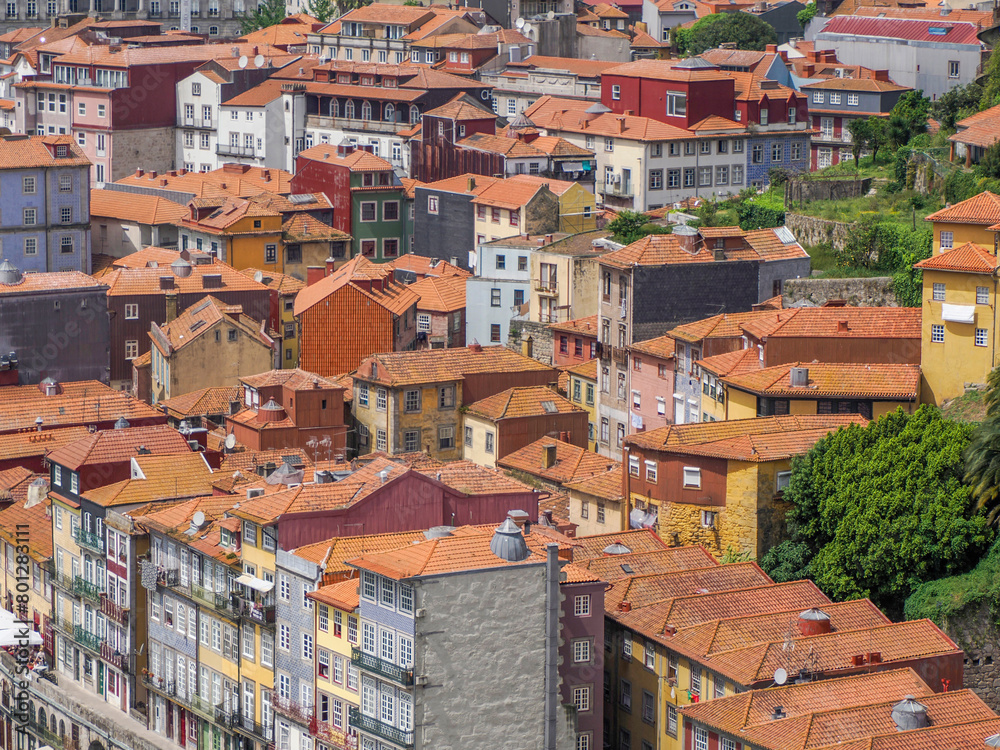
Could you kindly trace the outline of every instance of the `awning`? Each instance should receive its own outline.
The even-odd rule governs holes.
[[[266,593],[272,590],[274,586],[274,581],[265,581],[248,574],[244,574],[236,578],[236,583],[239,583],[262,593]]]
[[[974,323],[975,311],[975,306],[969,305],[959,305],[944,303],[942,305],[942,317],[943,321],[970,324]]]
[[[31,629],[29,625],[16,619],[12,613],[0,608],[0,648],[15,647],[26,644],[33,646],[41,645],[43,641],[40,634]]]
[[[574,172],[585,171],[585,168],[583,162],[562,162],[561,167],[562,171],[567,172]]]

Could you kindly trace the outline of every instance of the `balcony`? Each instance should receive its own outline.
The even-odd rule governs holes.
[[[306,127],[316,129],[357,131],[371,133],[393,135],[404,129],[412,127],[411,122],[403,122],[355,118],[325,116],[318,114],[306,114]]]
[[[74,625],[71,620],[56,615],[56,616],[52,618],[52,622],[55,628],[67,635],[72,636],[74,631]]]
[[[217,607],[216,596],[213,592],[206,589],[202,586],[198,584],[191,584],[191,596],[200,603],[204,604],[209,607]]]
[[[108,597],[103,591],[100,595],[100,611],[108,618],[116,622],[124,625],[128,624],[129,616],[130,612],[129,608],[119,605]]]
[[[50,579],[56,586],[75,593],[74,586],[74,577],[53,569],[50,573]]]
[[[102,555],[105,553],[104,539],[99,535],[81,528],[74,528],[72,533],[74,539],[78,545]]]
[[[609,184],[605,183],[599,190],[603,195],[630,199],[634,197],[634,194],[631,182],[618,182]]]
[[[240,716],[238,712],[228,710],[222,703],[215,707],[215,715],[214,720],[217,725],[228,727],[236,727],[240,722]]]
[[[129,674],[129,662],[127,654],[123,654],[112,647],[106,642],[102,642],[100,646],[101,658],[106,662],[125,674]]]
[[[413,669],[406,669],[371,654],[365,653],[361,649],[354,647],[351,654],[351,662],[362,669],[378,674],[405,686],[411,686],[413,682]]]
[[[240,606],[237,612],[239,619],[248,620],[259,624],[272,625],[275,623],[275,606],[272,604],[264,604],[241,598],[237,598],[236,603]]]
[[[96,634],[91,633],[79,625],[75,625],[73,629],[73,640],[85,647],[96,653],[100,653],[101,647],[101,641]]]
[[[257,155],[255,147],[251,146],[241,146],[229,144],[225,144],[219,143],[216,148],[217,155],[227,156],[246,157],[253,158],[257,156],[263,157],[263,152]]]
[[[349,722],[351,726],[377,736],[404,747],[412,747],[414,743],[413,732],[400,729],[382,722],[376,718],[364,715],[356,707],[349,707]]]
[[[357,736],[325,724],[319,724],[312,733],[326,744],[330,745],[337,750],[357,750],[358,744],[358,740]]]
[[[237,722],[233,725],[237,730],[247,734],[256,739],[266,742],[270,741],[272,733],[271,727],[265,727],[263,724],[241,714],[234,714]]]
[[[539,294],[547,296],[558,296],[558,285],[554,282],[538,282],[535,287],[535,289]]]
[[[80,576],[75,576],[73,580],[73,590],[75,595],[91,600],[96,604],[100,604],[100,596],[104,593],[104,589],[101,584],[87,580]]]
[[[176,587],[180,585],[180,571],[177,569],[173,569],[159,568],[157,571],[157,584],[168,587]]]
[[[46,726],[37,723],[36,717],[33,717],[29,720],[28,727],[29,732],[37,737],[39,741],[39,745],[47,745],[53,748],[64,746],[64,741],[61,736],[53,732]]]
[[[207,119],[196,117],[183,116],[183,127],[196,128],[215,130],[217,123],[214,118]]]
[[[198,695],[192,695],[190,702],[190,707],[197,713],[209,720],[213,720],[215,713],[215,706],[205,699]]]
[[[314,717],[313,707],[303,705],[294,700],[282,698],[275,693],[272,697],[272,705],[275,711],[306,725],[310,724]]]
[[[617,363],[621,365],[626,365],[628,361],[628,349],[623,347],[615,347],[612,353],[611,358]]]

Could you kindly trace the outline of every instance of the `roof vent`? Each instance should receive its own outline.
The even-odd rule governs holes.
[[[985,739],[985,746],[988,748],[1000,748],[1000,734],[995,734]]]
[[[542,446],[543,451],[542,462],[542,468],[545,469],[552,468],[556,462],[557,446],[553,443]]]
[[[496,529],[490,544],[490,551],[499,558],[509,562],[519,562],[525,560],[529,555],[529,551],[521,530],[514,521],[508,518]]]
[[[631,554],[632,550],[626,546],[621,541],[617,540],[615,542],[602,550],[605,555],[620,555]]]
[[[160,288],[161,290],[172,289],[174,288],[174,281],[173,277],[169,276],[159,276]]]
[[[178,258],[170,264],[171,271],[177,278],[185,278],[191,275],[192,269],[192,264],[182,258]]]
[[[423,532],[426,539],[430,540],[433,539],[448,537],[453,536],[452,531],[453,527],[444,525],[432,527]]]
[[[203,288],[222,288],[222,274],[204,274],[202,277]]]
[[[784,711],[783,706],[778,705],[773,707],[772,720],[778,720],[783,719],[787,717],[787,713]]]
[[[790,383],[791,387],[799,387],[804,388],[808,386],[809,376],[809,372],[808,368],[802,367],[790,367]]]
[[[811,608],[804,611],[799,615],[798,622],[800,633],[804,636],[809,636],[827,634],[831,632],[831,620],[830,616],[819,608]]]
[[[10,286],[20,284],[23,280],[23,275],[21,271],[8,260],[4,259],[0,264],[0,285]]]
[[[906,695],[904,700],[896,704],[891,711],[891,717],[896,725],[898,731],[905,731],[928,727],[929,723],[926,706],[916,701],[914,695]]]
[[[117,419],[114,425],[114,429],[125,429],[130,427],[130,423],[122,416]]]

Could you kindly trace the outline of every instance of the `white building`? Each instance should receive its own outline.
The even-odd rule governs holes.
[[[466,285],[466,342],[478,341],[482,345],[506,342],[511,322],[516,318],[527,319],[527,315],[521,315],[520,306],[529,304],[531,284],[531,267],[530,256],[537,242],[521,236],[515,236],[480,244],[475,255],[474,276],[468,279]]]

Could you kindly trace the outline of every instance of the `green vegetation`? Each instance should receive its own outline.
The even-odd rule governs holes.
[[[788,517],[790,539],[769,551],[761,560],[762,567],[776,580],[791,580],[806,574],[836,601],[868,596],[891,616],[900,616],[905,599],[923,582],[969,570],[992,541],[993,534],[984,514],[976,510],[971,488],[963,483],[964,467],[963,454],[971,441],[971,426],[947,421],[934,406],[923,406],[910,416],[900,409],[864,426],[849,426],[821,440],[807,454],[794,460],[785,500],[793,505]]]
[[[907,619],[930,619],[941,625],[947,617],[957,614],[967,607],[988,603],[996,621],[1000,623],[1000,551],[999,540],[974,569],[966,573],[926,582],[917,587],[905,602],[904,615]]]
[[[905,92],[897,102],[890,114],[887,125],[887,139],[897,149],[909,144],[914,137],[927,132],[931,101],[924,97],[921,90]]]
[[[804,31],[808,24],[815,16],[817,12],[817,5],[814,0],[810,0],[803,9],[796,14],[797,21]]]
[[[983,88],[975,81],[968,84],[950,89],[934,102],[931,107],[931,116],[939,122],[942,128],[953,130],[956,122],[977,112],[983,97]]]
[[[713,49],[724,43],[735,43],[737,49],[763,51],[767,44],[777,43],[776,32],[772,26],[758,17],[748,13],[717,13],[704,17],[687,29],[678,27],[673,30],[673,40],[679,54],[688,56],[700,54],[708,49]]]
[[[984,110],[996,105],[1000,104],[1000,55],[992,55],[991,53],[984,72],[982,97],[979,104],[979,109]]]
[[[624,209],[612,221],[607,224],[607,229],[612,232],[612,239],[616,242],[626,245],[652,234],[670,234],[672,229],[648,222],[648,217],[641,213]]]
[[[942,414],[946,419],[976,425],[984,420],[986,416],[986,409],[985,392],[978,390],[972,390],[946,403],[941,408]]]
[[[241,33],[245,35],[264,28],[278,24],[287,17],[286,5],[284,0],[262,0],[257,7],[240,18]]]
[[[332,21],[337,15],[337,4],[332,0],[308,0],[306,7],[306,12],[321,22],[326,23]]]
[[[739,219],[739,226],[745,231],[782,226],[785,221],[785,208],[782,196],[775,189],[759,194],[741,195],[741,199],[736,208],[737,215]]]
[[[986,409],[986,418],[976,429],[966,455],[966,471],[965,480],[970,483],[977,510],[985,512],[990,523],[995,523],[1000,513],[1000,368],[994,368],[988,378],[985,397]]]

